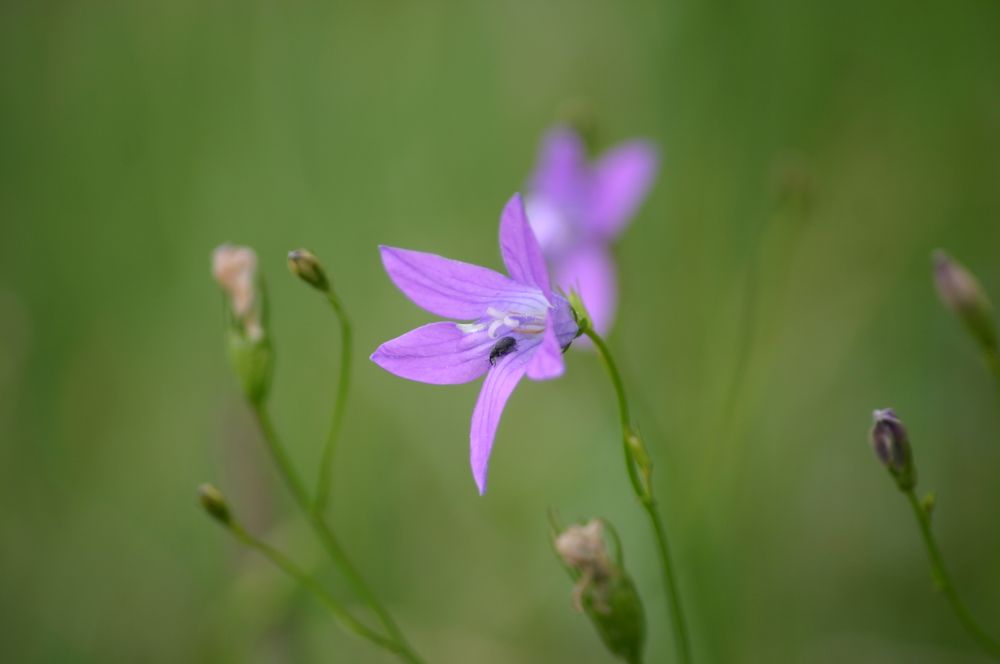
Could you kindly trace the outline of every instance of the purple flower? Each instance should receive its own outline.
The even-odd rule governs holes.
[[[564,372],[563,351],[579,333],[575,318],[567,301],[551,289],[549,277],[538,242],[528,222],[520,195],[515,194],[506,205],[500,218],[500,249],[509,277],[489,269],[427,253],[380,246],[383,264],[390,278],[413,302],[435,315],[466,322],[438,322],[425,325],[381,345],[370,357],[376,364],[399,377],[431,384],[461,384],[486,375],[472,418],[470,438],[472,473],[481,494],[485,492],[489,459],[500,417],[508,398],[523,376],[540,381],[560,376]]]
[[[529,218],[557,285],[567,290],[574,289],[581,295],[598,333],[606,333],[614,319],[617,301],[616,270],[608,246],[624,229],[646,196],[658,170],[658,152],[651,142],[639,140],[626,142],[605,153],[595,162],[589,163],[581,140],[571,129],[559,127],[549,131],[544,139],[535,172],[530,179],[526,203]]]

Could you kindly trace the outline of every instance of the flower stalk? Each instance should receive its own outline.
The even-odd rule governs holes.
[[[870,433],[870,441],[880,463],[885,466],[898,488],[906,497],[914,512],[929,559],[933,581],[938,589],[945,597],[962,626],[984,652],[1000,662],[1000,643],[987,634],[974,619],[959,596],[948,574],[931,528],[931,517],[935,503],[935,495],[929,494],[922,500],[917,497],[915,489],[917,475],[907,431],[902,422],[891,408],[874,411],[874,425]]]
[[[340,381],[333,423],[325,448],[320,477],[321,500],[314,501],[288,455],[269,416],[267,405],[274,365],[274,356],[268,328],[267,301],[262,278],[258,275],[256,254],[248,247],[223,245],[213,252],[213,274],[226,295],[227,340],[233,365],[243,385],[243,390],[276,466],[295,501],[334,563],[362,602],[367,605],[388,633],[388,637],[378,635],[378,642],[408,662],[417,663],[421,661],[406,640],[398,626],[353,565],[323,517],[323,510],[329,490],[329,469],[333,446],[339,433],[349,381],[350,327],[323,269],[314,255],[305,250],[292,251],[287,258],[291,272],[314,288],[326,294],[341,320],[344,339]],[[218,490],[205,486],[200,493],[201,504],[216,520],[230,528],[237,537],[258,549],[294,577],[300,577],[294,564],[273,549],[251,537],[233,522],[224,500]]]
[[[326,522],[322,515],[315,510],[304,483],[294,468],[280,440],[267,411],[263,405],[252,404],[254,413],[264,439],[281,475],[306,519],[311,525],[331,559],[344,576],[352,589],[377,617],[391,637],[395,652],[406,661],[416,663],[422,661],[409,645],[398,626],[350,561],[345,551]]]
[[[338,381],[331,422],[321,457],[314,508],[317,514],[323,514],[329,501],[332,481],[332,468],[334,452],[341,433],[350,386],[351,374],[351,360],[353,341],[352,327],[343,305],[334,291],[331,289],[326,292],[326,297],[338,320],[341,334],[341,351]]]
[[[605,341],[590,325],[586,316],[581,316],[581,332],[592,341],[603,361],[616,394],[619,410],[625,464],[633,491],[643,507],[655,536],[665,590],[669,603],[678,661],[687,664],[692,661],[691,650],[686,622],[681,603],[679,590],[669,550],[667,535],[652,488],[652,462],[647,449],[640,435],[633,427],[630,413],[629,404],[618,368]]]
[[[341,432],[351,380],[352,330],[350,320],[319,259],[311,252],[305,249],[299,249],[289,252],[287,259],[289,270],[302,281],[323,294],[338,319],[341,335],[341,352],[337,390],[333,406],[331,422],[325,442],[319,467],[315,500],[313,507],[317,514],[323,515],[328,504],[332,481],[332,467],[334,451]]]
[[[416,661],[406,656],[397,643],[375,632],[357,619],[332,595],[285,554],[248,532],[233,516],[221,493],[213,485],[202,485],[199,489],[199,499],[203,507],[209,515],[224,527],[239,541],[250,548],[259,552],[275,566],[312,593],[328,608],[335,618],[346,630],[383,648],[401,655],[404,660],[412,662]]]
[[[931,513],[926,504],[920,501],[912,488],[904,492],[914,512],[929,559],[932,577],[937,588],[945,597],[965,631],[972,637],[982,650],[1000,662],[1000,643],[987,634],[975,620],[959,596],[948,574],[941,554],[931,529]]]

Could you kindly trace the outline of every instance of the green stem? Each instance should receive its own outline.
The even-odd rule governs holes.
[[[223,524],[241,542],[265,556],[272,563],[302,585],[324,603],[345,629],[381,647],[394,652],[400,652],[397,644],[372,630],[358,620],[338,602],[335,598],[289,558],[278,550],[247,532],[239,523],[231,520]]]
[[[984,353],[986,363],[996,383],[998,397],[1000,395],[1000,353],[995,349],[987,348]]]
[[[665,527],[653,494],[651,480],[651,464],[645,447],[632,425],[628,401],[620,374],[606,343],[597,333],[587,326],[583,331],[593,342],[601,356],[615,391],[618,402],[626,467],[633,490],[646,512],[655,535],[666,593],[669,602],[678,660],[683,664],[688,664],[692,661],[690,644],[678,586],[671,560]]]
[[[339,321],[342,341],[341,346],[340,372],[331,423],[325,443],[319,467],[319,472],[314,509],[319,515],[324,512],[329,499],[334,451],[341,431],[346,406],[350,383],[352,344],[352,327],[344,309],[337,295],[332,290],[327,292],[327,298]]]
[[[302,512],[311,525],[333,561],[356,593],[370,608],[387,630],[398,648],[396,652],[407,661],[417,663],[421,661],[406,640],[401,631],[389,613],[379,601],[348,558],[346,553],[321,515],[314,510],[304,484],[292,465],[264,406],[254,404],[254,411],[264,438],[281,474]]]
[[[959,597],[948,575],[941,555],[931,530],[930,517],[926,510],[922,507],[913,490],[911,489],[905,492],[912,507],[920,528],[923,540],[926,546],[931,566],[932,576],[938,588],[945,596],[963,627],[982,649],[995,659],[1000,660],[1000,644],[986,633],[976,622]]]

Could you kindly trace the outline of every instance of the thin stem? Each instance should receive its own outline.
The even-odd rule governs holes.
[[[358,620],[312,577],[303,570],[284,554],[246,531],[239,523],[231,520],[223,525],[240,541],[249,547],[258,551],[277,567],[298,582],[322,601],[344,628],[365,639],[379,646],[394,652],[399,652],[397,644],[372,630]]]
[[[692,661],[690,644],[677,582],[672,565],[666,533],[660,513],[653,494],[650,474],[651,466],[647,451],[638,434],[632,426],[630,411],[622,379],[608,347],[602,338],[587,325],[583,331],[593,342],[601,356],[615,391],[618,402],[626,467],[633,490],[646,512],[655,535],[665,588],[669,602],[678,660],[683,664],[688,664]]]
[[[311,524],[331,558],[356,593],[370,608],[384,626],[398,647],[398,652],[405,660],[416,663],[421,661],[408,643],[394,620],[377,598],[348,558],[346,553],[321,515],[314,510],[304,484],[292,465],[288,457],[266,410],[263,405],[254,405],[253,409],[265,440],[282,476],[307,520]]]
[[[974,619],[958,595],[948,575],[942,557],[932,533],[929,514],[921,505],[914,492],[911,488],[905,492],[912,507],[920,528],[923,540],[926,546],[931,566],[932,576],[938,588],[945,596],[963,627],[982,649],[995,659],[1000,660],[1000,644],[985,632]]]
[[[998,397],[1000,395],[1000,353],[995,349],[987,348],[984,353],[986,363],[996,383]]]
[[[331,484],[332,464],[335,447],[340,435],[350,386],[352,343],[352,325],[339,299],[331,289],[327,294],[327,298],[339,321],[341,334],[341,352],[339,376],[331,423],[321,458],[314,509],[319,514],[323,513],[329,500]]]

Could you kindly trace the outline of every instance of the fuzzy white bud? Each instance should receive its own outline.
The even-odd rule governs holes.
[[[256,284],[257,258],[255,252],[247,247],[224,244],[215,249],[212,256],[212,271],[215,279],[226,293],[234,316],[242,325],[249,340],[254,342],[264,336],[257,305]]]

